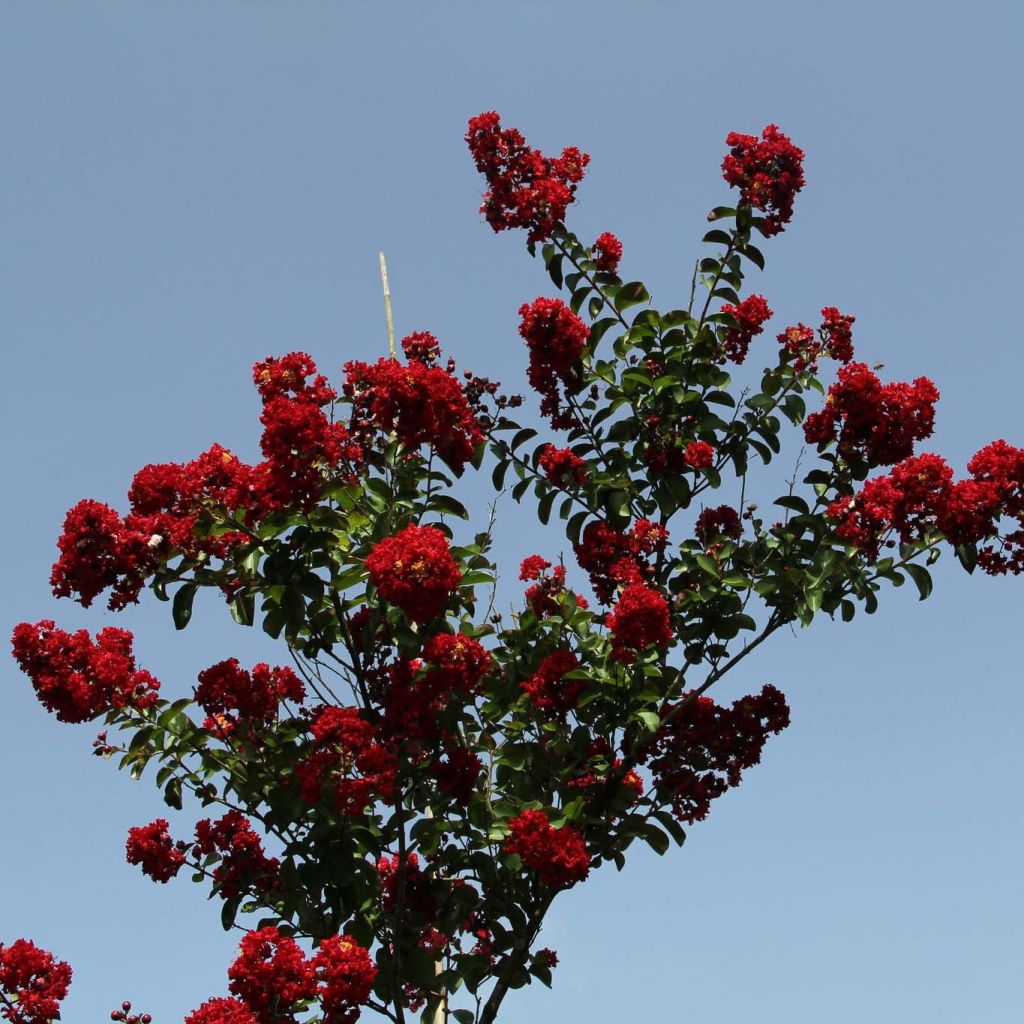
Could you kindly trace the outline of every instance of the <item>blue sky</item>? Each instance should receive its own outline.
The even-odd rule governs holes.
[[[1024,148],[1018,45],[1024,19],[1015,3],[531,3],[7,2],[0,6],[0,333],[4,362],[0,408],[5,461],[3,630],[24,618],[99,629],[114,617],[51,599],[46,582],[63,511],[84,495],[121,504],[130,476],[142,463],[190,458],[216,440],[251,458],[258,448],[258,402],[248,382],[253,360],[303,347],[336,379],[346,358],[375,358],[385,347],[376,252],[388,253],[398,332],[431,329],[460,363],[519,388],[525,364],[515,309],[552,286],[515,236],[493,236],[477,213],[480,185],[461,139],[468,116],[494,108],[545,151],[575,143],[593,156],[571,223],[585,240],[612,229],[624,240],[626,275],[644,279],[662,309],[683,303],[707,209],[729,197],[718,173],[725,133],[777,122],[807,153],[807,183],[790,230],[765,246],[769,269],[758,282],[781,324],[813,319],[826,303],[857,315],[857,351],[894,380],[930,375],[943,394],[932,445],[958,467],[989,439],[1024,443],[1019,394],[1024,362],[1019,304]],[[1020,614],[1024,581],[970,577],[944,559],[932,600],[890,591],[877,617],[781,636],[722,689],[726,698],[773,681],[789,695],[794,725],[769,743],[763,763],[664,859],[638,851],[623,874],[606,871],[560,901],[543,939],[561,954],[554,992],[531,988],[507,1003],[508,1024],[649,1019],[776,1024],[999,1024],[1020,1019],[1022,799]],[[70,961],[77,971],[64,1020],[100,1019],[125,997],[169,1023],[224,989],[236,939],[220,931],[216,909],[185,879],[160,888],[124,863],[125,831],[164,812],[157,792],[89,756],[92,728],[61,726],[41,710],[11,663],[0,669],[0,942],[26,934]],[[187,633],[174,634],[166,608],[149,601],[116,619],[136,631],[139,657],[174,695],[189,693],[197,670],[223,657],[282,658],[266,637],[234,628],[216,601],[201,604]],[[499,510],[499,558],[510,565],[542,543],[508,499]]]

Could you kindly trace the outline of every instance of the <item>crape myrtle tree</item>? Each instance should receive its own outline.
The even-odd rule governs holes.
[[[174,810],[190,795],[210,812],[186,836],[162,818],[129,830],[126,859],[161,884],[184,872],[220,898],[222,924],[243,934],[224,987],[191,1013],[186,1024],[349,1023],[370,1012],[390,1019],[492,1024],[511,989],[551,978],[558,956],[539,942],[553,900],[641,840],[662,854],[759,760],[767,738],[789,724],[787,702],[774,685],[721,706],[706,691],[785,625],[875,610],[882,586],[911,580],[926,598],[930,566],[948,543],[967,570],[999,574],[1024,570],[1024,451],[998,440],[975,454],[960,479],[940,456],[916,450],[931,434],[938,391],[929,379],[887,384],[853,354],[852,317],[828,306],[815,321],[763,334],[772,312],[764,296],[744,293],[745,275],[765,263],[757,244],[785,230],[803,182],[802,152],[773,124],[759,136],[730,133],[722,170],[737,205],[714,207],[687,303],[659,312],[642,284],[618,276],[622,247],[610,232],[585,245],[564,223],[590,158],[573,147],[549,158],[488,112],[470,120],[466,141],[486,184],[481,211],[495,231],[521,229],[562,297],[538,297],[520,308],[529,372],[550,437],[515,422],[521,399],[444,358],[433,335],[416,332],[376,363],[348,362],[334,386],[303,352],[257,362],[252,379],[262,399],[262,462],[250,466],[217,444],[190,463],[146,465],[130,483],[127,515],[89,499],[68,512],[51,578],[55,595],[122,609],[149,588],[184,628],[199,588],[219,589],[236,621],[282,640],[282,664],[246,666],[230,657],[199,672],[191,697],[166,701],[122,628],[67,633],[49,619],[15,627],[13,653],[45,707],[66,723],[104,722],[93,749],[138,777],[148,770]],[[565,527],[567,559],[543,549],[522,562],[517,612],[495,615],[490,523],[473,525],[450,489],[471,468]],[[10,1024],[41,1024],[58,1018],[72,969],[25,938],[0,945],[0,1007]],[[817,461],[782,497],[752,502],[751,470],[779,456],[786,421],[800,428]],[[750,358],[766,364],[758,386],[736,389],[729,368]],[[149,1024],[126,1003],[112,1018]],[[715,497],[725,482],[734,503]]]

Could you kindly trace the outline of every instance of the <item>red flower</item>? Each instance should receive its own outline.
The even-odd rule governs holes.
[[[347,376],[344,391],[353,402],[353,424],[362,424],[389,433],[394,431],[401,443],[414,448],[424,444],[430,445],[453,470],[460,474],[485,436],[473,413],[462,385],[450,370],[429,364],[436,350],[436,340],[430,335],[412,335],[404,343],[409,342],[410,362],[405,365],[394,359],[380,359],[374,364],[350,361],[345,367]]]
[[[779,732],[789,724],[789,710],[781,691],[767,684],[758,695],[742,697],[726,709],[704,695],[691,701],[685,693],[680,700],[688,702],[675,713],[671,705],[663,717],[664,722],[650,750],[650,766],[659,794],[671,800],[675,816],[686,823],[703,820],[709,811],[711,801],[740,783],[743,770],[759,763],[763,748],[769,734]]]
[[[317,993],[320,1001],[324,1024],[353,1024],[360,1015],[359,1007],[369,999],[377,971],[368,951],[349,936],[330,936],[322,941],[311,961],[319,987]]]
[[[538,618],[559,613],[558,595],[569,592],[565,589],[566,569],[560,565],[555,567],[549,576],[546,571],[552,568],[552,563],[538,555],[533,555],[525,559],[521,564],[519,579],[524,581],[537,580],[538,582],[527,590],[524,596],[529,607]],[[578,608],[587,609],[589,605],[585,598],[577,594],[572,594]]]
[[[560,300],[539,297],[531,304],[523,304],[518,311],[521,317],[519,332],[528,345],[530,357],[528,376],[531,386],[542,396],[541,413],[550,418],[555,429],[568,429],[577,421],[571,410],[562,408],[561,388],[565,389],[566,394],[572,394],[580,388],[580,358],[584,351],[589,334],[587,325]]]
[[[625,588],[617,604],[606,620],[611,636],[613,660],[629,662],[651,645],[663,650],[673,641],[668,605],[662,594],[641,584],[631,584]]]
[[[440,356],[440,345],[435,336],[428,332],[416,332],[402,339],[401,345],[407,360],[421,363],[428,366],[436,362]]]
[[[539,465],[550,483],[559,487],[568,487],[585,484],[587,476],[587,463],[568,448],[560,449],[550,444],[543,449],[539,458]]]
[[[288,1014],[290,1007],[299,1000],[312,999],[316,994],[313,964],[307,961],[303,952],[292,938],[281,935],[276,927],[268,926],[256,931],[251,931],[241,940],[239,955],[228,971],[231,992],[240,997],[261,1024],[272,1024]]]
[[[684,460],[689,467],[696,469],[703,469],[711,467],[714,461],[715,449],[705,441],[693,441],[686,448],[684,454]]]
[[[202,856],[217,855],[221,862],[213,869],[213,877],[223,899],[230,899],[249,892],[266,893],[279,886],[279,860],[265,857],[260,837],[251,829],[249,819],[233,809],[216,822],[206,819],[199,821],[196,826],[195,852]]]
[[[445,759],[436,760],[431,767],[431,773],[438,783],[438,788],[462,804],[466,806],[476,789],[483,763],[477,755],[465,748],[458,747],[446,753]]]
[[[13,653],[21,668],[31,679],[40,702],[61,721],[72,723],[83,722],[111,710],[129,706],[144,708],[153,705],[160,684],[149,672],[137,669],[132,649],[133,635],[126,630],[108,627],[97,634],[94,643],[84,629],[71,634],[56,628],[53,620],[43,620],[35,624],[22,623],[15,627],[12,639]]]
[[[436,910],[436,903],[428,890],[428,880],[422,872],[418,855],[413,852],[408,854],[405,861],[404,882],[404,906],[406,911],[428,917],[432,917]],[[398,904],[399,868],[402,862],[398,853],[392,856],[382,856],[378,861],[376,867],[381,881],[381,904],[384,911],[389,914],[396,914]]]
[[[773,124],[764,128],[760,141],[756,136],[732,132],[726,137],[726,144],[731,147],[722,164],[723,176],[728,184],[740,188],[740,202],[763,211],[766,217],[762,230],[768,236],[780,233],[791,219],[794,197],[803,188],[805,181],[802,165],[804,153]]]
[[[555,889],[565,889],[585,879],[589,873],[589,857],[583,837],[575,828],[567,825],[558,829],[551,827],[547,814],[538,810],[526,810],[508,822],[510,834],[504,841],[502,848],[504,852],[519,855],[526,866],[538,874],[543,884]]]
[[[581,694],[590,681],[585,678],[566,679],[566,674],[580,668],[580,662],[571,651],[559,650],[545,657],[531,678],[520,684],[535,708],[553,717],[564,718],[570,710],[575,708]]]
[[[241,668],[236,658],[230,658],[200,672],[198,676],[199,685],[195,692],[195,699],[210,716],[205,727],[221,734],[229,733],[239,720],[253,728],[267,727],[276,717],[280,703],[287,699],[301,704],[305,696],[304,685],[289,667],[270,668],[266,663],[258,663],[250,672]]]
[[[574,147],[566,148],[559,158],[550,158],[527,146],[521,133],[514,129],[502,129],[497,112],[487,112],[470,119],[466,139],[477,168],[487,179],[488,191],[484,193],[481,211],[495,232],[517,227],[529,227],[529,241],[534,242],[549,237],[557,224],[564,218],[567,206],[574,200],[575,187],[582,179],[589,157]]]
[[[253,368],[253,380],[259,393],[265,402],[280,397],[293,397],[320,407],[325,406],[337,398],[337,394],[324,376],[319,374],[314,361],[307,353],[293,352],[281,357],[269,356],[264,360],[255,364]]]
[[[854,353],[852,341],[852,326],[856,318],[851,315],[842,314],[836,307],[824,307],[821,311],[823,321],[820,330],[827,337],[826,350],[831,357],[844,364],[852,360]]]
[[[637,551],[648,555],[658,553],[664,550],[668,540],[669,534],[666,528],[646,519],[638,519],[630,531],[630,536],[634,543]]]
[[[593,247],[596,266],[599,271],[616,274],[623,250],[622,243],[615,235],[609,232],[603,232],[595,241]]]
[[[737,321],[737,326],[728,328],[723,343],[724,354],[723,358],[739,364],[743,362],[747,354],[751,340],[762,332],[764,323],[774,314],[762,295],[751,295],[744,299],[737,305],[726,303],[722,306],[721,312],[730,316]]]
[[[930,379],[921,376],[911,384],[897,382],[884,385],[864,363],[851,363],[839,369],[837,381],[829,389],[824,410],[811,414],[804,424],[805,437],[809,443],[823,444],[836,440],[838,453],[847,458],[861,459],[872,466],[891,465],[912,455],[914,442],[931,436],[934,425],[934,405],[940,395]]]
[[[695,526],[695,535],[705,546],[709,545],[714,538],[721,537],[736,540],[741,536],[741,524],[739,515],[735,509],[727,505],[723,505],[716,508],[708,508],[703,510],[698,517]]]
[[[62,534],[58,540],[60,556],[52,569],[50,580],[54,595],[58,597],[76,596],[83,607],[89,607],[96,596],[109,587],[113,590],[108,603],[111,610],[118,610],[135,601],[146,579],[160,562],[158,551],[164,541],[163,536],[142,530],[124,520],[109,506],[92,500],[83,500],[69,510],[64,521]]]
[[[531,555],[521,562],[519,579],[522,581],[527,581],[539,579],[547,569],[551,568],[552,563],[541,556],[537,555]]]
[[[446,535],[437,527],[409,525],[394,536],[383,539],[374,546],[365,561],[371,581],[385,600],[395,605],[414,622],[423,623],[442,614],[452,593],[457,589],[461,576],[458,567],[451,555]]]
[[[643,580],[644,571],[635,557],[638,551],[636,541],[611,527],[602,521],[593,521],[584,529],[580,542],[574,545],[574,551],[580,567],[587,571],[599,602],[609,604],[619,583]]]
[[[259,1024],[258,1019],[247,1006],[238,999],[221,997],[208,1000],[185,1018],[184,1024]]]
[[[129,864],[140,865],[144,874],[161,883],[165,883],[175,876],[186,861],[184,854],[174,846],[173,841],[168,831],[169,824],[166,819],[157,819],[148,825],[130,828],[126,845],[126,857]]]
[[[493,670],[492,658],[477,641],[462,634],[437,633],[428,639],[423,648],[423,660],[433,666],[427,673],[423,681],[436,695],[446,695],[455,692],[466,694],[473,693],[484,675]]]
[[[19,939],[8,946],[0,945],[0,1000],[4,1004],[0,1014],[11,1024],[45,1024],[60,1017],[59,1003],[66,997],[72,977],[72,969],[67,963],[55,959],[52,953],[37,947],[31,940]]]

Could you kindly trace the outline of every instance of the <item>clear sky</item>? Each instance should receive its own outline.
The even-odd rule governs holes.
[[[516,235],[493,236],[477,213],[480,185],[462,140],[468,116],[494,108],[545,151],[575,143],[593,156],[571,223],[585,240],[611,229],[625,242],[624,273],[645,280],[661,309],[683,304],[707,209],[730,196],[718,173],[726,134],[777,122],[806,152],[807,184],[789,231],[767,244],[768,270],[758,282],[781,324],[813,319],[826,303],[855,314],[857,351],[894,380],[928,374],[943,392],[933,444],[957,466],[994,437],[1023,445],[1020,174],[1023,160],[1020,4],[925,2],[536,3],[2,2],[0,6],[0,328],[5,489],[0,626],[51,616],[67,628],[121,623],[136,631],[139,657],[175,696],[190,693],[196,671],[223,657],[284,659],[260,633],[234,627],[217,601],[201,603],[189,631],[175,635],[166,607],[149,601],[119,617],[51,599],[46,581],[63,512],[85,495],[120,505],[133,471],[146,462],[189,459],[215,440],[255,458],[260,425],[248,374],[255,359],[303,347],[336,379],[344,359],[377,357],[385,346],[376,252],[387,251],[399,333],[431,329],[462,364],[521,389],[526,358],[516,330],[518,304],[553,290]],[[946,558],[931,601],[889,591],[877,616],[778,637],[722,690],[725,698],[774,682],[788,693],[794,724],[768,745],[762,764],[664,859],[638,849],[622,875],[610,868],[560,899],[543,939],[561,955],[553,993],[536,986],[509,999],[506,1022],[683,1020],[697,1024],[999,1024],[1021,1020],[1024,724],[1020,645],[1024,581],[969,577]],[[168,1024],[225,988],[236,937],[220,931],[217,909],[186,878],[158,887],[124,862],[125,830],[167,812],[154,789],[89,756],[94,728],[63,726],[39,709],[24,676],[0,663],[0,942],[28,935],[73,963],[76,974],[64,1021],[100,1020],[125,997]],[[544,543],[507,497],[499,512],[499,557],[508,566]]]

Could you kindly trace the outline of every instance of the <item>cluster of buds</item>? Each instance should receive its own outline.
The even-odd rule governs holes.
[[[152,1024],[153,1017],[148,1013],[137,1014],[132,1012],[132,1003],[126,1000],[122,1003],[120,1008],[113,1010],[110,1014],[110,1020],[118,1022],[124,1022],[124,1024]]]

